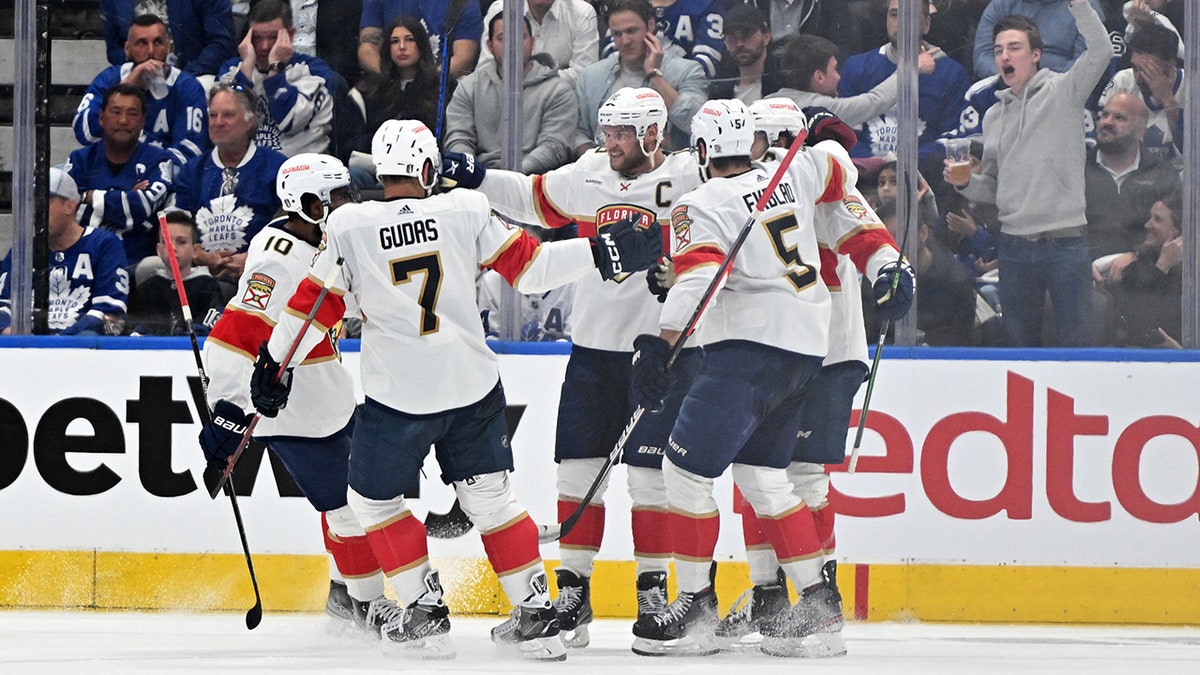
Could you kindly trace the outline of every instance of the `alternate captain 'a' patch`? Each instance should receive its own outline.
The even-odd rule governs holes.
[[[265,311],[276,283],[272,277],[261,273],[253,273],[250,278],[247,285],[246,291],[242,299],[242,303]]]
[[[672,210],[671,217],[671,224],[675,235],[676,243],[676,250],[681,250],[690,244],[690,228],[693,222],[688,213],[688,205],[679,205]]]

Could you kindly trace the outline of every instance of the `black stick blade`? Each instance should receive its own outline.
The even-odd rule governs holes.
[[[425,525],[428,536],[440,539],[451,539],[464,535],[472,529],[473,525],[469,518],[462,508],[457,498],[448,513],[442,514],[431,511],[427,514]]]

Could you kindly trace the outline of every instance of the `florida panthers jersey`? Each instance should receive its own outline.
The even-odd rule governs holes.
[[[57,334],[67,330],[86,317],[102,321],[108,316],[122,318],[126,313],[129,288],[129,280],[122,243],[116,235],[103,229],[87,227],[77,242],[63,251],[51,251],[49,265],[49,295],[47,311],[47,321],[50,331]],[[0,265],[0,330],[11,325],[11,290],[15,280],[11,278],[12,256],[11,250]]]
[[[496,209],[516,220],[551,227],[561,227],[573,222],[578,224],[580,236],[594,236],[597,231],[636,212],[641,214],[645,222],[668,221],[672,203],[701,183],[697,167],[691,153],[679,152],[668,155],[663,163],[652,171],[632,177],[623,176],[610,168],[607,153],[600,148],[586,153],[576,162],[542,175],[528,176],[512,172],[493,170],[488,172],[480,189],[487,195]],[[599,350],[631,352],[634,338],[641,333],[656,332],[661,305],[648,291],[644,273],[625,275],[607,282],[594,272],[584,276],[576,285],[573,309],[573,343]]]
[[[435,414],[480,401],[499,380],[498,359],[486,344],[476,301],[475,275],[481,266],[496,270],[521,292],[541,292],[577,279],[582,275],[597,275],[588,240],[547,243],[539,247],[536,240],[492,215],[487,197],[474,191],[460,190],[423,199],[397,199],[342,206],[328,218],[326,249],[317,255],[308,279],[302,282],[270,340],[271,354],[277,357],[285,353],[320,290],[319,280],[328,276],[340,258],[344,263],[300,348],[305,351],[343,314],[346,293],[354,296],[362,314],[361,381],[366,396],[395,410],[411,414]]]
[[[297,287],[307,274],[318,249],[284,228],[285,217],[272,222],[252,240],[237,291],[207,339],[204,348],[205,368],[211,379],[208,392],[211,403],[225,398],[248,412],[253,410],[249,390],[250,376],[261,344],[269,338]],[[268,437],[277,435],[322,438],[337,432],[348,422],[356,404],[351,377],[342,363],[336,347],[336,324],[311,348],[293,358],[293,381],[288,403],[276,418],[261,418],[256,428],[256,436]],[[277,358],[286,354],[286,345]]]

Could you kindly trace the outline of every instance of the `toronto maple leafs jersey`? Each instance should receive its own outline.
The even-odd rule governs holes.
[[[690,152],[679,152],[668,155],[663,163],[651,171],[628,178],[611,169],[604,149],[593,149],[574,163],[541,175],[531,176],[500,170],[489,170],[480,188],[490,199],[494,208],[517,221],[557,228],[576,222],[581,237],[595,236],[598,231],[634,213],[641,213],[644,223],[668,222],[671,206],[680,197],[700,184],[698,168]],[[632,353],[632,343],[638,334],[656,332],[661,305],[648,290],[644,273],[637,273],[606,281],[597,274],[585,275],[575,287],[572,342],[592,349]],[[671,239],[671,227],[665,226],[666,239]],[[674,247],[668,242],[665,252]]]
[[[476,301],[476,272],[482,267],[494,269],[522,293],[541,292],[587,275],[597,275],[588,240],[538,244],[535,238],[493,216],[486,196],[473,191],[461,190],[422,199],[395,199],[342,206],[328,217],[325,248],[315,259],[307,279],[301,283],[270,339],[270,353],[277,358],[286,352],[320,291],[320,279],[329,278],[339,259],[343,262],[300,348],[306,354],[343,315],[347,293],[355,299],[362,315],[361,382],[366,397],[407,414],[434,414],[476,403],[499,382],[498,358],[486,344]]]
[[[47,322],[50,331],[57,334],[69,328],[81,319],[88,316],[103,321],[106,315],[120,318],[126,314],[129,284],[123,245],[115,234],[99,228],[87,227],[78,241],[65,251],[50,251],[49,272],[49,294]],[[11,250],[0,265],[0,331],[11,324],[11,288],[16,281],[11,278],[12,256]]]
[[[207,127],[207,101],[204,88],[192,74],[170,66],[165,76],[166,90],[161,97],[150,91],[146,92],[145,124],[141,140],[168,150],[177,165],[182,166],[190,160],[201,155],[208,144]],[[99,115],[105,91],[129,75],[135,65],[131,62],[106,68],[92,81],[78,107],[73,120],[73,129],[79,144],[86,145],[102,140],[103,132],[99,123]]]
[[[222,195],[223,186],[230,182],[223,176],[224,170],[217,157],[216,149],[192,160],[180,171],[174,184],[174,207],[192,213],[200,233],[199,243],[207,251],[221,251],[246,252],[249,242],[280,209],[281,203],[275,191],[276,176],[286,157],[277,151],[251,144],[243,160],[235,169],[235,185],[231,194]]]
[[[970,79],[965,69],[954,59],[942,56],[936,59],[936,67],[932,73],[918,75],[918,146],[921,159],[943,151],[936,140],[944,134],[957,129],[966,91],[970,85]],[[886,44],[878,49],[849,57],[840,69],[839,96],[846,97],[868,92],[896,72],[896,63],[892,60],[895,50],[892,45]],[[894,109],[870,119],[857,129],[859,141],[850,154],[856,157],[882,156],[897,151],[898,112]]]
[[[701,65],[707,78],[715,78],[724,52],[723,16],[725,9],[725,0],[678,0],[669,6],[655,6],[656,32],[661,41],[665,53],[694,60]],[[614,53],[611,37],[606,34],[601,59]]]
[[[78,215],[81,224],[101,226],[118,234],[123,242],[127,259],[131,265],[146,257],[156,255],[158,232],[156,213],[165,204],[173,178],[175,165],[168,151],[147,143],[140,143],[129,161],[118,167],[107,161],[105,141],[75,149],[70,155],[68,172],[75,181],[81,194],[92,191],[91,201],[81,200]],[[134,191],[133,186],[143,181],[149,184],[145,187]]]
[[[530,294],[520,294],[507,285],[501,275],[488,269],[478,279],[478,303],[486,337],[498,340],[501,336],[501,307],[506,301],[514,303],[519,307],[519,341],[548,341],[571,340],[571,311],[574,295],[574,283],[540,293]]]
[[[235,293],[205,342],[204,353],[205,366],[211,380],[208,390],[210,401],[227,400],[252,413],[249,383],[259,346],[269,338],[297,287],[306,276],[318,248],[285,229],[286,217],[271,222],[251,241],[244,270]],[[254,433],[260,437],[282,435],[322,439],[340,430],[348,423],[356,403],[351,377],[342,362],[336,345],[336,321],[315,345],[290,361],[295,368],[288,404],[275,418],[261,418]],[[288,352],[286,345],[276,357],[281,358]]]

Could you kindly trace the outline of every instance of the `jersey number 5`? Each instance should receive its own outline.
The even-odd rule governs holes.
[[[799,225],[794,214],[790,213],[761,223],[769,234],[776,253],[789,269],[785,276],[795,288],[797,292],[803,291],[813,285],[818,279],[817,271],[803,261],[796,247],[785,243],[784,236],[787,232],[798,229]]]
[[[436,305],[439,294],[442,274],[439,255],[435,252],[391,261],[393,283],[398,285],[413,282],[413,275],[424,274],[417,300],[421,307],[420,334],[425,335],[437,332],[439,328],[439,320],[436,314]]]

